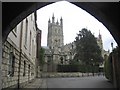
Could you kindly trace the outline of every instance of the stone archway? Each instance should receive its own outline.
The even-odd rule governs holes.
[[[98,3],[90,2],[92,3],[88,2],[90,3],[82,2],[70,2],[85,10],[92,15],[97,19],[103,23],[108,29],[120,47],[120,33],[119,29],[120,29],[119,25],[120,21],[118,19],[120,15],[118,12],[119,12],[120,7],[119,3]],[[2,6],[3,7],[2,10],[3,11],[2,16],[3,21],[3,25],[2,29],[3,27],[2,34],[3,42],[5,41],[7,36],[9,33],[16,25],[30,14],[35,11],[43,7],[52,3],[54,2],[26,2],[14,3],[4,2]],[[8,12],[11,11],[11,13]],[[108,11],[111,10],[110,12]]]
[[[120,24],[119,18],[120,14],[119,13],[120,7],[119,3],[95,3],[91,2],[93,3],[76,2],[70,2],[85,10],[92,15],[106,26],[120,47],[120,33],[119,29],[120,31],[119,22]],[[9,33],[16,25],[30,14],[39,9],[43,7],[52,3],[54,2],[38,2],[40,3],[34,2],[36,3],[31,2],[21,3],[23,2],[19,3],[13,3],[5,2],[7,3],[3,3],[3,9],[2,7],[3,14],[2,12],[3,27],[2,32],[3,44],[6,39]]]

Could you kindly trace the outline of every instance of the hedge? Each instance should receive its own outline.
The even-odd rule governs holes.
[[[97,73],[99,71],[99,67],[97,66],[83,65],[58,65],[57,70],[59,72],[80,72],[87,73],[85,72]]]
[[[113,82],[113,76],[112,63],[112,53],[111,53],[108,58],[109,59],[105,60],[104,68],[105,76],[106,78],[112,82]]]

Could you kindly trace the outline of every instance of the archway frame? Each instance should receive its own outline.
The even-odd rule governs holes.
[[[120,45],[120,33],[119,29],[120,29],[119,25],[120,21],[118,19],[120,15],[118,12],[120,8],[120,7],[119,3],[113,2],[115,3],[109,3],[101,2],[103,3],[99,2],[101,3],[95,2],[70,2],[76,5],[86,11],[97,19],[98,21],[102,22],[102,23],[109,31],[114,38],[118,45],[119,47]],[[41,8],[47,5],[54,3],[55,2],[26,2],[22,3],[24,2],[17,3],[19,2],[13,3],[15,2],[4,2],[3,5],[3,11],[2,15],[4,16],[2,16],[3,22],[2,37],[3,43],[4,43],[7,37],[11,30],[25,18],[32,13]],[[11,10],[11,12],[10,14],[8,10]],[[108,11],[111,10],[111,12]],[[9,16],[6,16],[7,15]]]

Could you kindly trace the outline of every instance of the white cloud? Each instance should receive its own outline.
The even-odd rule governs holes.
[[[92,16],[90,14],[78,7],[73,4],[70,3],[66,1],[61,1],[54,3],[46,6],[42,8],[37,11],[37,21],[39,29],[43,30],[42,31],[42,46],[46,46],[47,44],[47,38],[48,22],[49,18],[51,19],[53,14],[53,12],[56,20],[57,22],[57,18],[59,21],[62,15],[63,21],[63,26],[64,40],[64,44],[69,43],[75,40],[76,34],[77,33],[83,28],[88,28],[86,29],[91,30],[92,34],[93,32],[96,37],[97,37],[99,33],[99,29],[102,36],[103,42],[103,46],[105,50],[111,49],[110,44],[110,42],[114,42],[114,48],[117,45],[113,38],[110,34],[106,27]]]

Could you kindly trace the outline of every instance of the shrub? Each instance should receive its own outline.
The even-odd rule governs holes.
[[[113,80],[113,76],[112,63],[112,53],[111,53],[108,58],[109,59],[105,60],[104,68],[105,76],[106,78],[112,82]]]

